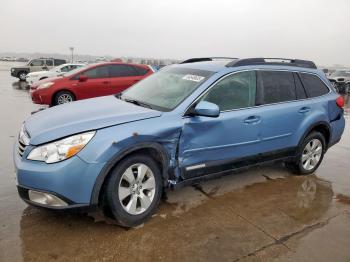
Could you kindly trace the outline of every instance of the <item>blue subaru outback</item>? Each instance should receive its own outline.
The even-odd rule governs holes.
[[[200,180],[216,177],[228,171],[268,161],[283,160],[296,174],[310,174],[318,168],[326,151],[341,139],[345,124],[343,113],[343,98],[337,94],[323,73],[310,61],[290,59],[268,59],[264,58],[234,59],[199,58],[187,60],[180,64],[166,67],[120,94],[75,102],[40,111],[24,122],[15,146],[14,155],[20,197],[29,204],[52,209],[80,209],[99,207],[124,226],[132,227],[142,223],[156,211],[164,188],[194,183]]]

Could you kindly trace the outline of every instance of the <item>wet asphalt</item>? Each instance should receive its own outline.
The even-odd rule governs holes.
[[[308,176],[294,176],[280,163],[253,168],[192,187],[187,187],[167,193],[155,215],[146,224],[134,229],[124,229],[107,220],[100,213],[86,214],[57,213],[28,206],[18,198],[12,156],[12,148],[22,121],[40,107],[31,103],[26,85],[11,77],[8,70],[0,71],[0,261],[247,261],[350,261],[350,131],[349,127],[350,97],[345,97],[347,103],[346,116],[347,126],[341,142],[328,151],[321,165],[315,174]]]

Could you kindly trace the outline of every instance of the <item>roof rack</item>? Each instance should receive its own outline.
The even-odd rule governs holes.
[[[222,60],[220,59],[225,60],[235,60],[238,58],[226,57],[204,57],[200,58],[193,58],[187,59],[181,62],[180,64],[192,63],[201,62],[209,61]]]
[[[226,66],[229,67],[247,66],[250,65],[279,65],[288,66],[301,67],[308,68],[317,69],[317,67],[313,61],[303,60],[298,59],[278,58],[248,58],[246,59],[238,59],[227,64]]]

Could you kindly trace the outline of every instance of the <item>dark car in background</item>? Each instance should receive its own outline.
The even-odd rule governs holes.
[[[119,93],[146,77],[154,72],[148,65],[133,64],[116,62],[105,62],[91,65],[77,69],[65,74],[61,77],[46,79],[38,82],[31,86],[30,93],[33,102],[37,104],[43,104],[52,106],[69,102],[90,98],[115,94]]]
[[[26,75],[31,72],[35,72],[40,71],[52,69],[52,68],[66,63],[66,60],[61,59],[49,58],[41,58],[37,59],[33,59],[28,62],[25,66],[12,67],[11,70],[11,76],[15,77],[22,81],[26,81]]]
[[[350,70],[337,70],[334,72],[328,77],[330,81],[340,94],[341,93],[346,93],[350,91]]]

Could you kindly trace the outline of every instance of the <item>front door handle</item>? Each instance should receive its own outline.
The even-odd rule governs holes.
[[[101,83],[105,84],[109,84],[111,82],[107,81],[104,81]]]
[[[309,107],[304,107],[300,108],[298,112],[303,114],[307,113],[311,111],[311,108]]]
[[[244,120],[245,125],[246,124],[250,124],[259,123],[260,121],[260,117],[258,116],[250,116],[248,117]]]

